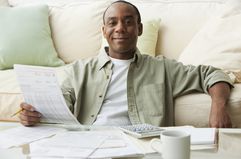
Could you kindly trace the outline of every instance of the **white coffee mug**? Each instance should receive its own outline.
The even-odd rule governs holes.
[[[174,130],[166,130],[162,132],[160,136],[160,139],[152,139],[150,145],[151,143],[151,147],[156,151],[162,154],[163,159],[190,159],[190,134],[187,134],[186,132]]]

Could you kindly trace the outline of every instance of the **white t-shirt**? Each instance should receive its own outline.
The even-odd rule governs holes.
[[[125,60],[115,59],[111,58],[113,65],[111,81],[110,81],[104,101],[100,111],[95,122],[94,121],[94,125],[104,125],[113,126],[126,125],[130,125],[131,123],[128,114],[127,92],[127,75],[130,64],[133,60],[134,59]]]

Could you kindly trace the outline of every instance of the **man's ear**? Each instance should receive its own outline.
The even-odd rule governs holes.
[[[141,36],[143,32],[143,24],[141,23],[138,24],[138,29],[139,31],[138,36]]]
[[[102,33],[105,38],[106,38],[106,33],[105,26],[102,26]]]

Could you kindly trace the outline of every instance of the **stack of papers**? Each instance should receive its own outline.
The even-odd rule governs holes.
[[[143,156],[143,153],[127,138],[125,134],[120,131],[68,131],[58,134],[52,138],[48,138],[30,144],[30,155],[32,159],[39,158],[47,158],[45,157],[52,158],[67,158],[71,159],[80,158],[102,158],[125,157],[130,157]]]
[[[125,157],[138,157],[144,155],[142,151],[135,145],[131,141],[124,133],[119,130],[109,128],[108,130],[104,130],[99,128],[89,131],[69,131],[65,129],[54,124],[55,125],[38,125],[33,127],[29,127],[19,126],[15,128],[9,128],[9,129],[0,131],[0,149],[3,149],[20,146],[27,144],[29,144],[30,152],[31,159],[65,158],[69,159],[90,158],[102,158]]]
[[[168,130],[178,130],[183,131],[189,134],[190,134],[191,138],[191,148],[192,150],[201,149],[209,149],[216,148],[217,146],[216,139],[217,137],[216,128],[197,128],[190,126],[182,126],[178,127],[174,127],[166,128]]]

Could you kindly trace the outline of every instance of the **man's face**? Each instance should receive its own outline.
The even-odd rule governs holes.
[[[112,57],[122,59],[128,59],[132,57],[135,50],[138,36],[142,34],[142,23],[138,24],[137,20],[138,18],[137,14],[133,7],[127,4],[123,3],[115,3],[107,10],[105,15],[104,20],[105,23],[102,29],[103,29],[103,34],[104,36],[107,40],[109,44],[109,55]]]

